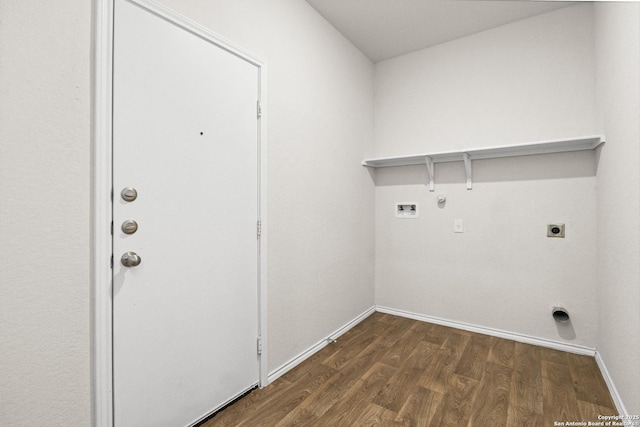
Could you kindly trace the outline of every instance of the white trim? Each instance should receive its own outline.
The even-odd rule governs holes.
[[[113,425],[112,330],[111,270],[112,240],[110,229],[112,217],[111,190],[112,184],[112,167],[112,64],[113,0],[94,0],[94,6],[92,44],[92,165],[93,172],[92,183],[92,301],[92,424],[97,427],[109,427]]]
[[[595,359],[604,379],[612,398],[616,408],[619,414],[624,415],[630,415],[627,410],[608,370],[600,353],[596,349],[595,355]],[[637,422],[634,426],[640,425]]]
[[[323,339],[283,364],[270,373],[268,377],[269,383],[273,382],[278,378],[294,368],[320,350],[358,324],[376,311],[376,307],[373,306],[330,334],[327,338]]]
[[[588,347],[570,344],[549,340],[528,335],[521,334],[459,322],[410,312],[381,306],[376,306],[376,311],[436,324],[477,333],[498,337],[515,341],[558,350],[583,355],[594,356],[596,349]]]
[[[268,297],[267,250],[268,231],[267,208],[267,138],[267,118],[268,114],[267,101],[267,66],[265,62],[260,62],[258,66],[260,79],[259,84],[259,100],[261,104],[261,115],[259,119],[259,173],[260,179],[259,196],[259,218],[261,222],[261,234],[259,244],[259,256],[258,311],[258,328],[262,343],[262,354],[259,361],[259,387],[265,387],[268,383]]]
[[[143,9],[179,27],[184,30],[205,40],[254,65],[261,68],[265,63],[262,59],[251,52],[236,45],[229,40],[194,21],[153,0],[124,0]]]
[[[93,94],[92,111],[93,189],[92,238],[93,347],[92,358],[92,424],[96,427],[113,427],[113,405],[112,322],[111,269],[112,239],[110,231],[112,216],[111,190],[112,186],[112,126],[113,38],[114,0],[93,0],[92,71],[92,88]],[[267,98],[266,92],[267,82],[266,62],[193,21],[152,0],[126,0],[223,49],[257,67],[259,71],[259,97],[262,107],[262,115],[259,124],[259,139],[260,159],[259,218],[263,227],[259,245],[259,333],[262,338],[263,350],[259,360],[259,387],[268,384],[267,289]]]

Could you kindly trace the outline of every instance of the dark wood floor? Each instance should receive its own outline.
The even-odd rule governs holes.
[[[593,358],[563,352],[375,312],[347,333],[265,388],[255,391],[206,422],[203,427],[226,426],[461,426],[553,426],[555,421],[598,421],[598,415],[612,415],[617,413],[605,383]]]

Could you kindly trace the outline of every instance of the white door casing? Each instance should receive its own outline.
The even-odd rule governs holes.
[[[262,62],[201,27],[152,2],[117,0],[116,19],[126,18],[116,24],[115,89],[110,85],[110,34],[113,29],[111,1],[103,0],[96,6],[94,145],[94,332],[94,426],[112,426],[124,407],[141,393],[171,396],[167,401],[193,415],[186,424],[214,409],[209,402],[226,403],[225,397],[212,396],[211,378],[215,377],[216,389],[227,389],[229,399],[256,382],[266,386],[266,350],[261,358],[258,379],[257,335],[266,343],[266,201],[265,120],[256,118],[256,101],[264,99],[265,68]],[[111,191],[110,178],[114,180],[113,297],[105,285],[111,273],[102,257],[110,243],[103,224],[111,207],[102,197]],[[149,425],[162,425],[147,416],[157,409],[171,410],[171,405],[153,400],[159,397],[146,396],[144,401],[137,400]],[[135,250],[143,260],[139,267],[125,268],[118,261],[124,250]],[[124,203],[119,196],[120,186],[138,185],[139,200]],[[120,222],[126,218],[138,221],[140,230],[131,236],[120,232]],[[252,138],[254,145],[228,144],[240,131],[240,139]],[[255,309],[234,318],[234,312],[248,303]],[[148,375],[139,387],[127,378],[132,375]],[[238,261],[251,251],[253,259],[249,266]],[[123,349],[136,346],[138,354],[131,359]],[[262,239],[256,237],[256,220],[262,220]],[[200,293],[213,287],[216,295],[209,300]],[[111,152],[109,123],[113,123],[114,148]],[[193,328],[200,324],[209,325],[200,336]],[[181,422],[158,415],[169,426]],[[169,114],[160,107],[170,101],[173,111]],[[111,115],[110,94],[114,91],[114,119]],[[195,380],[188,381],[190,390],[182,382],[196,371]],[[251,81],[250,86],[229,84],[233,81]],[[251,342],[237,339],[239,334],[251,335]],[[111,178],[107,165],[113,157],[114,171]],[[147,51],[141,56],[137,49],[156,49],[155,55]],[[252,280],[252,290],[237,288]],[[135,61],[121,69],[117,61]],[[193,398],[205,394],[206,404]],[[115,399],[110,381],[115,381]],[[140,39],[137,48],[131,37]],[[240,103],[228,102],[245,97]]]

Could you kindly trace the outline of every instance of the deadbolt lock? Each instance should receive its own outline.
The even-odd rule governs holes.
[[[128,202],[132,202],[132,201],[136,200],[138,194],[136,189],[132,187],[126,187],[121,191],[121,195],[122,199]]]
[[[126,234],[131,234],[135,233],[138,229],[138,225],[136,221],[134,220],[127,220],[122,223],[121,227],[122,231]]]

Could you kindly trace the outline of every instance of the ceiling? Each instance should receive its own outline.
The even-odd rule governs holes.
[[[571,5],[576,2],[544,1],[509,1],[505,0],[491,1],[469,0],[305,0],[371,60],[376,62],[439,44],[502,25]]]

